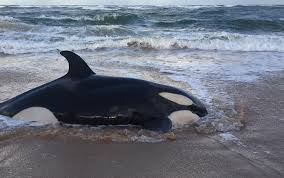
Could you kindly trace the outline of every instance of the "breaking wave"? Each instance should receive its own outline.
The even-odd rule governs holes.
[[[31,42],[28,38],[22,41],[12,40],[7,40],[0,44],[0,53],[11,54],[41,52],[46,52],[58,49],[65,48],[76,50],[94,50],[104,48],[136,48],[146,50],[180,49],[203,50],[218,50],[241,51],[271,51],[284,52],[284,37],[268,35],[248,35],[228,33],[223,32],[223,33],[210,34],[196,33],[191,37],[186,39],[145,37],[130,37],[126,38],[116,37],[87,37],[83,38],[74,36],[68,39],[68,36],[60,38],[56,41],[50,42],[53,38],[49,39],[49,38],[41,40],[39,39]],[[24,43],[27,45],[22,45]]]
[[[225,34],[207,35],[201,34],[196,35],[196,38],[188,39],[171,39],[161,38],[155,39],[151,38],[141,39],[135,39],[127,40],[127,47],[135,47],[149,49],[186,49],[209,50],[219,50],[242,51],[284,51],[284,37],[274,36],[252,35],[229,34],[223,35]]]
[[[108,13],[106,14],[102,14],[83,16],[67,16],[63,15],[61,16],[57,16],[41,15],[37,17],[24,17],[20,19],[26,23],[29,23],[39,25],[47,25],[60,26],[73,25],[77,26],[81,24],[82,25],[122,25],[134,23],[140,18],[137,15],[133,14],[124,14],[112,13]]]
[[[12,17],[6,16],[0,16],[0,32],[2,31],[4,32],[13,30],[14,31],[26,31],[32,28],[30,25],[26,24],[25,24],[21,22],[17,19]]]

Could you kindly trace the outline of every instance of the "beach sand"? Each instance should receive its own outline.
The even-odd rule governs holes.
[[[166,141],[155,143],[126,143],[112,142],[107,140],[99,141],[66,135],[54,134],[45,135],[34,132],[23,134],[25,130],[1,136],[0,147],[0,177],[284,177],[284,137],[284,102],[283,90],[284,72],[280,72],[265,76],[253,83],[229,82],[226,89],[235,101],[239,119],[246,123],[246,127],[241,130],[228,133],[206,134],[198,134],[191,129],[175,132],[177,139],[173,141]],[[11,80],[25,81],[22,74],[16,75],[6,71],[1,73],[1,85],[27,85],[27,84],[19,82],[11,84]],[[43,81],[39,78],[34,78],[34,82],[26,81],[30,88]],[[27,74],[25,78],[30,78]]]

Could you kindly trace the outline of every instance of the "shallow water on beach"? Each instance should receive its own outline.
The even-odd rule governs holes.
[[[82,56],[96,73],[106,75],[139,78],[178,87],[194,94],[206,104],[209,110],[209,115],[201,119],[196,128],[198,132],[209,132],[237,130],[243,127],[238,115],[243,111],[241,99],[237,102],[232,99],[225,89],[228,83],[237,82],[253,82],[263,75],[284,69],[284,21],[283,6],[188,6],[182,7],[152,6],[26,6],[0,6],[0,13],[0,81],[0,101],[6,100],[29,89],[52,80],[65,74],[68,69],[66,61],[58,54],[58,50],[73,50]],[[140,139],[147,138],[149,142],[162,140],[165,138],[160,134],[156,135],[152,133],[130,129],[128,142],[133,137]],[[0,117],[0,129],[4,132],[20,127],[36,127],[28,124],[5,119]],[[108,135],[105,129],[98,131],[91,129],[93,133]],[[122,141],[120,134],[125,129],[118,129],[116,136]],[[83,130],[89,130],[84,127],[78,127]],[[58,126],[55,130],[62,127]]]

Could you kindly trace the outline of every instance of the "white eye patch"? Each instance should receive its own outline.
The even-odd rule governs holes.
[[[187,97],[183,96],[183,95],[171,93],[166,92],[162,92],[158,94],[160,95],[160,96],[178,104],[181,105],[189,106],[193,104],[193,101]]]
[[[33,121],[38,122],[41,124],[54,124],[58,122],[58,121],[54,115],[51,111],[45,108],[39,107],[32,107],[25,109],[21,111],[12,117],[15,119],[17,119],[27,121]]]

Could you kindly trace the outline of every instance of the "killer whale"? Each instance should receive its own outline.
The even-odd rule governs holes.
[[[173,87],[138,79],[97,75],[80,56],[70,51],[61,51],[60,54],[66,58],[69,64],[69,69],[67,74],[62,77],[17,96],[0,104],[0,114],[6,116],[19,119],[32,120],[42,119],[71,124],[96,125],[136,125],[141,126],[146,129],[158,131],[167,132],[171,130],[173,126],[176,127],[194,122],[207,114],[206,108],[202,102],[190,94],[180,89]]]

